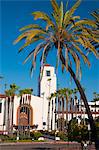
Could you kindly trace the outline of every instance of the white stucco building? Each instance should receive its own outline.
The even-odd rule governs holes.
[[[55,104],[54,100],[50,101],[49,102],[48,96],[49,98],[50,94],[56,91],[56,76],[55,72],[54,67],[53,67],[49,65],[42,66],[39,80],[39,96],[29,95],[30,94],[25,94],[20,97],[18,96],[14,96],[11,100],[11,97],[8,97],[5,95],[0,94],[0,131],[3,132],[5,131],[6,132],[9,130],[20,128],[22,129],[26,129],[30,128],[31,129],[35,128],[38,130],[46,129],[51,130],[49,129],[54,129],[55,116],[54,114]],[[51,111],[52,109],[52,104],[53,106],[53,111]],[[52,116],[52,121],[51,119]],[[49,106],[50,104],[50,108]]]

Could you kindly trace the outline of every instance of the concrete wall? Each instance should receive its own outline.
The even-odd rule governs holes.
[[[38,129],[37,127],[38,130],[42,130],[42,119],[43,105],[43,99],[39,97],[35,96],[32,95],[31,98],[31,103],[30,103],[33,109],[33,124],[38,125]]]
[[[4,117],[4,109],[5,111],[4,106],[5,99],[4,98],[0,98],[0,103],[2,104],[1,108],[0,119],[0,128],[1,132],[3,129]]]

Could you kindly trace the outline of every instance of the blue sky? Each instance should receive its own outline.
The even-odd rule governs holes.
[[[37,92],[39,71],[40,64],[39,61],[39,57],[37,60],[37,64],[32,79],[30,76],[30,62],[29,62],[25,65],[22,64],[25,58],[28,51],[28,49],[21,54],[18,54],[18,49],[22,43],[16,44],[18,45],[13,45],[13,42],[20,33],[19,34],[19,29],[24,26],[29,24],[34,23],[33,18],[31,14],[34,11],[38,11],[36,10],[47,12],[49,15],[52,9],[51,8],[50,1],[48,0],[1,0],[0,3],[0,21],[0,51],[0,75],[4,75],[4,79],[0,81],[1,86],[0,87],[0,93],[2,92],[3,94],[4,90],[4,84],[6,83],[8,88],[11,83],[15,83],[21,87],[22,88],[33,88],[34,92],[33,92],[36,96]],[[92,55],[90,55],[89,58],[91,62],[91,68],[89,68],[83,64],[82,65],[82,75],[81,84],[85,87],[87,96],[89,100],[91,100],[93,96],[93,92],[95,91],[99,93],[99,61]],[[90,13],[96,9],[99,8],[99,5],[98,0],[84,0],[76,12],[76,15],[80,15],[82,17],[80,18],[85,18],[89,17],[90,19]],[[58,79],[59,87],[65,87],[74,88],[75,86],[74,82],[72,81],[71,85],[70,82],[70,78],[69,74],[65,71],[63,75],[59,66],[58,73]],[[54,66],[55,66],[55,58],[53,54],[54,53],[50,54],[49,53],[48,63]],[[75,1],[71,0],[70,0],[68,8],[69,6],[70,8]],[[64,0],[64,4],[67,2]]]

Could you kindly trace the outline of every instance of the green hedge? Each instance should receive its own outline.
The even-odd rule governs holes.
[[[41,132],[37,131],[34,131],[30,133],[31,138],[34,138],[34,140],[39,140],[37,139],[43,135]]]

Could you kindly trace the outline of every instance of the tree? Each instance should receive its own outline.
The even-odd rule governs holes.
[[[74,16],[74,13],[80,4],[81,0],[79,0],[67,11],[65,11],[63,6],[63,2],[61,2],[59,6],[56,0],[51,0],[51,4],[53,9],[52,16],[53,17],[49,17],[46,13],[38,11],[32,13],[32,16],[33,14],[35,20],[40,19],[45,22],[45,26],[41,26],[38,24],[31,24],[20,29],[21,32],[22,30],[22,34],[16,39],[14,43],[16,43],[22,40],[23,39],[25,39],[25,43],[19,50],[20,53],[23,49],[31,44],[35,44],[35,42],[37,43],[36,47],[32,50],[26,58],[24,62],[26,64],[27,60],[33,58],[32,60],[31,71],[32,72],[35,65],[37,55],[42,51],[41,61],[43,65],[49,53],[54,46],[57,51],[57,53],[58,63],[60,59],[60,61],[62,65],[62,70],[66,69],[70,74],[74,80],[75,83],[80,93],[81,97],[83,101],[90,121],[90,124],[93,135],[97,149],[99,148],[98,144],[98,140],[96,131],[96,127],[91,113],[88,104],[86,96],[78,78],[81,68],[81,58],[82,58],[84,62],[90,66],[90,63],[87,56],[86,55],[86,51],[90,50],[96,57],[99,57],[97,52],[93,44],[92,45],[92,41],[99,42],[96,32],[93,32],[93,29],[97,31],[97,25],[95,21],[93,20],[88,19],[84,19],[80,20],[80,16]],[[76,65],[76,74],[73,70],[71,65],[75,63]],[[72,60],[74,60],[74,63],[72,63]]]
[[[19,95],[22,96],[24,94],[32,94],[33,90],[34,89],[29,88],[25,88],[27,89],[23,89],[19,91]]]
[[[93,100],[94,102],[99,101],[99,94],[95,92],[93,92],[94,97]]]
[[[50,102],[51,100],[50,104],[52,102],[51,117],[51,131],[53,128],[53,111],[55,111],[55,121],[56,121],[56,91],[55,93],[51,93],[51,94],[49,98]],[[53,98],[55,101],[55,102],[54,104]],[[56,126],[55,124],[55,128],[56,130]],[[55,110],[53,109],[55,108]],[[54,106],[55,104],[55,107]],[[48,111],[49,111],[49,110],[48,109]],[[56,122],[55,122],[55,123],[56,123]]]
[[[54,98],[58,98],[58,114],[60,113],[61,109],[62,111],[62,116],[63,117],[59,118],[59,115],[58,116],[58,128],[60,128],[60,126],[61,126],[63,127],[61,127],[62,129],[63,132],[65,126],[67,129],[68,119],[68,103],[70,103],[71,102],[72,94],[75,94],[75,91],[78,89],[71,90],[73,89],[66,88],[62,88],[64,89],[60,89],[56,91],[56,92],[51,94],[50,99],[51,100],[54,96]],[[64,114],[65,112],[63,111],[66,111],[66,122],[64,119]],[[61,125],[60,125],[60,121],[61,123]],[[71,103],[70,105],[72,105]],[[66,110],[65,108],[66,106]],[[63,120],[61,121],[59,120]],[[71,107],[72,109],[72,106]],[[71,109],[70,110],[71,112]]]
[[[87,125],[81,124],[83,123],[79,124],[78,123],[78,122],[76,118],[74,118],[69,122],[68,129],[68,136],[69,140],[73,141],[75,138],[75,141],[81,142],[83,139],[83,141],[87,141],[88,139],[88,132]]]
[[[9,109],[9,111],[7,110],[5,110],[9,112],[8,116],[9,114],[8,119],[8,124],[7,122],[8,126],[8,131],[11,132],[12,135],[13,127],[13,114],[14,102],[14,98],[16,91],[20,88],[14,83],[10,85],[10,89],[6,90],[5,93],[8,98],[8,101],[9,105],[8,103]]]

